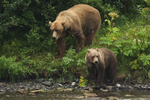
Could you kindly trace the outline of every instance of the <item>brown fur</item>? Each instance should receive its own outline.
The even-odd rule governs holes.
[[[66,46],[64,38],[69,35],[70,35],[76,38],[77,40],[77,53],[79,50],[79,48],[83,48],[84,46],[84,44],[89,46],[90,45],[92,44],[92,40],[94,39],[96,34],[100,27],[101,21],[101,19],[100,14],[98,10],[88,5],[84,4],[78,4],[80,5],[76,5],[67,10],[60,12],[56,19],[52,24],[51,20],[49,23],[51,31],[53,34],[53,38],[56,39],[59,53],[60,55],[56,57],[56,59],[61,58],[64,56],[65,52]]]
[[[106,75],[106,74],[108,75],[110,79],[110,83],[109,84],[113,85],[115,83],[115,79],[117,74],[117,59],[115,55],[111,50],[104,48],[99,49],[95,48],[91,48],[93,49],[88,49],[88,51],[85,57],[85,59],[88,70],[91,80],[92,79],[96,80],[96,85],[100,85],[103,84],[104,78]]]

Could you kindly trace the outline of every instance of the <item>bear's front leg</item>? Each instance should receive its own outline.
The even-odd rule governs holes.
[[[103,68],[99,68],[98,66],[98,75],[96,85],[102,85],[104,80],[105,70],[104,66]]]
[[[56,57],[54,58],[57,59],[62,58],[65,54],[66,45],[65,40],[64,38],[60,38],[57,40],[57,44],[59,55]]]
[[[96,83],[96,73],[95,66],[94,66],[90,63],[88,63],[87,66],[89,74],[89,82],[93,82]]]

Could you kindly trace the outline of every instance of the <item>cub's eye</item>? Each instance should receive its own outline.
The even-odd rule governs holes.
[[[97,56],[96,56],[97,58],[99,57]]]
[[[94,57],[95,56],[92,56],[92,60]]]
[[[60,31],[56,29],[55,31],[57,32]]]

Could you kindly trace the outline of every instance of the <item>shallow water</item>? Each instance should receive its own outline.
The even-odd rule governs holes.
[[[0,100],[56,100],[60,99],[67,100],[78,100],[76,99],[85,100],[100,100],[98,99],[107,100],[117,100],[115,99],[124,100],[150,100],[150,91],[138,91],[140,90],[136,91],[135,90],[133,91],[121,91],[105,92],[96,91],[92,92],[82,92],[78,91],[68,92],[57,92],[59,91],[53,92],[47,92],[35,94],[33,93],[27,93],[23,94],[17,93],[10,93],[0,94]]]

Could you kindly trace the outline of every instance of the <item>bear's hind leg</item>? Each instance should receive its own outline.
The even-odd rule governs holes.
[[[118,65],[114,64],[111,64],[110,67],[109,73],[110,79],[110,83],[107,84],[112,85],[116,84],[115,83],[115,81],[117,73],[117,67],[116,66]]]
[[[90,46],[92,43],[92,36],[93,38],[92,33],[90,29],[89,32],[85,33],[86,35],[86,39],[85,46]]]
[[[70,30],[71,30],[70,33],[71,35],[72,33],[73,37],[74,35],[77,40],[77,47],[76,51],[79,52],[80,47],[82,49],[84,47],[85,39],[86,39],[84,34],[83,33],[83,32],[79,26],[77,24],[73,23]]]
[[[78,36],[77,39],[77,47],[76,51],[79,52],[80,47],[82,50],[84,48],[85,38],[84,34],[82,34]]]
[[[85,47],[86,46],[90,46],[92,43],[94,39],[96,42],[95,36],[99,28],[96,27],[95,29],[91,28],[90,31],[89,29],[87,33],[85,33],[86,37]]]

